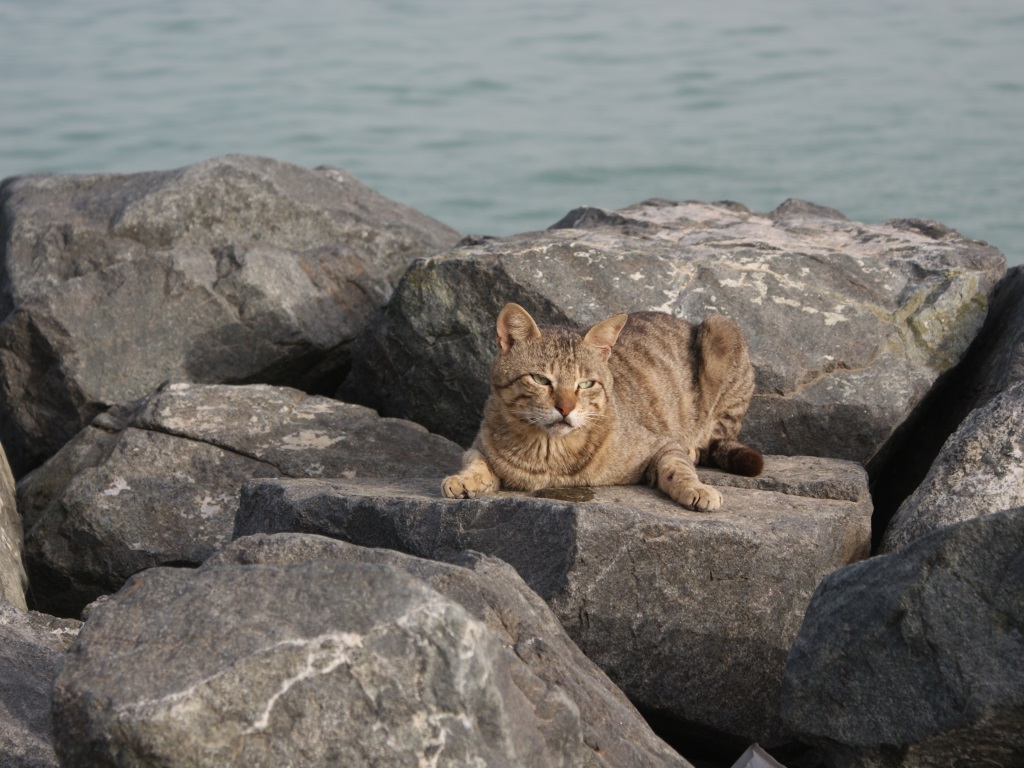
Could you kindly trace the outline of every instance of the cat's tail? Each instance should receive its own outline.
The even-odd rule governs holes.
[[[707,463],[731,473],[751,477],[759,475],[762,471],[764,462],[763,455],[755,449],[737,440],[724,439],[712,441],[707,450],[705,459]]]

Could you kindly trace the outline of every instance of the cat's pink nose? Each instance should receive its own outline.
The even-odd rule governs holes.
[[[573,410],[574,406],[570,404],[556,404],[556,408],[562,415],[564,417],[566,416]]]

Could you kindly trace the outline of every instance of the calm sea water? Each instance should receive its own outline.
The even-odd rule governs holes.
[[[262,154],[307,166],[326,164],[347,168],[382,193],[420,209],[467,233],[507,234],[546,227],[578,204],[619,207],[651,197],[737,201],[767,211],[792,196],[838,208],[852,218],[872,222],[898,217],[931,217],[1000,247],[1014,264],[1024,261],[1024,8],[1020,0],[731,0],[727,2],[568,0],[245,0],[228,4],[194,0],[0,0],[0,177],[29,172],[125,172],[172,168],[231,152]]]

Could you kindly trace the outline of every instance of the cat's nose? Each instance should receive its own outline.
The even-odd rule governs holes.
[[[558,390],[554,393],[553,404],[556,410],[560,412],[564,419],[576,406],[577,402],[571,391]]]

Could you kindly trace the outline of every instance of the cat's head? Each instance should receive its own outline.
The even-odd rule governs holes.
[[[498,356],[492,372],[492,390],[507,414],[527,426],[544,430],[550,435],[561,436],[598,426],[607,417],[613,381],[607,359],[628,317],[624,314],[616,315],[595,325],[585,333],[562,327],[539,327],[526,310],[517,304],[509,303],[502,309],[497,321]]]

